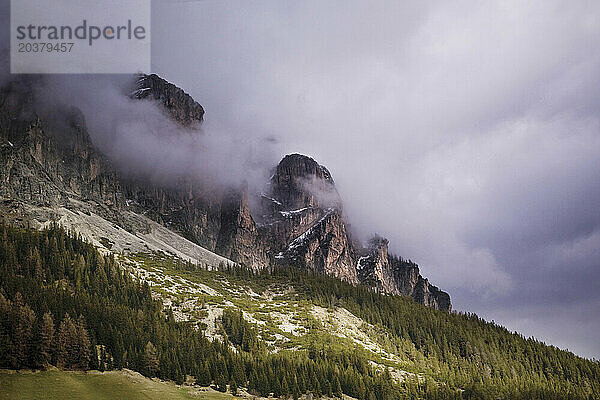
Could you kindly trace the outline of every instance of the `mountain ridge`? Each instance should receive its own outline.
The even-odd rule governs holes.
[[[345,219],[343,204],[330,171],[310,157],[299,154],[287,154],[274,169],[267,192],[259,195],[260,210],[254,216],[250,209],[248,187],[223,188],[213,183],[196,181],[191,177],[182,177],[168,187],[140,177],[123,176],[94,145],[87,131],[84,114],[74,108],[65,115],[58,128],[40,118],[36,111],[35,91],[27,81],[15,81],[2,89],[0,111],[6,118],[1,119],[2,139],[7,142],[2,148],[0,195],[3,199],[3,214],[23,223],[39,218],[14,204],[69,208],[87,213],[91,212],[137,236],[147,235],[152,229],[142,217],[152,220],[209,251],[257,270],[272,264],[288,264],[340,278],[354,284],[366,284],[383,293],[406,295],[425,305],[449,311],[451,307],[449,296],[421,277],[418,269],[394,268],[387,261],[380,265],[381,272],[363,280],[357,270],[360,257],[366,250],[351,240]],[[154,101],[174,121],[185,129],[198,130],[204,119],[204,108],[180,88],[155,75],[141,75],[134,81],[130,96],[134,101]],[[61,219],[54,212],[48,212],[41,219]]]

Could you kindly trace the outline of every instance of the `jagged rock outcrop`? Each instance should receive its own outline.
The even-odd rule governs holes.
[[[363,283],[382,293],[410,296],[418,302],[437,309],[451,310],[450,297],[422,277],[416,264],[388,254],[388,243],[387,239],[376,236],[364,248],[351,240],[344,217],[341,200],[332,177],[328,170],[309,157],[298,154],[292,154],[285,157],[275,169],[270,181],[270,192],[261,195],[262,210],[260,232],[276,261],[332,275],[353,283]]]
[[[0,145],[0,174],[1,178],[0,195],[4,198],[14,198],[42,205],[57,205],[63,203],[70,197],[78,197],[84,199],[93,199],[109,207],[124,204],[116,173],[102,155],[94,149],[87,132],[84,118],[80,111],[74,108],[62,112],[63,118],[60,124],[43,121],[34,111],[32,107],[33,96],[32,81],[18,81],[9,84],[0,90],[0,137],[3,141]]]
[[[306,231],[294,240],[278,254],[276,258],[304,268],[327,274],[353,283],[358,283],[352,248],[349,244],[349,240],[344,221],[340,211],[332,208],[326,210],[323,216]]]
[[[342,203],[331,175],[328,170],[309,157],[297,154],[285,156],[276,168],[270,180],[270,193],[261,195],[263,207],[263,223],[259,229],[276,261],[295,265],[318,272],[325,273],[354,283],[358,283],[350,241],[342,214]]]
[[[205,112],[203,107],[198,103],[188,94],[181,89],[154,74],[148,75],[142,74],[139,75],[134,89],[131,96],[138,99],[152,99],[160,102],[163,107],[172,118],[184,126],[189,127],[197,126],[203,122]]]
[[[284,157],[277,166],[270,181],[272,196],[280,202],[285,209],[320,208],[334,208],[341,209],[342,203],[330,173],[327,168],[318,164],[313,158],[298,154],[291,154]]]
[[[451,311],[451,304],[449,295],[429,283],[427,279],[422,277],[419,272],[419,268],[417,264],[389,254],[388,249],[388,240],[379,236],[375,236],[371,239],[359,258],[357,264],[358,277],[362,283],[372,287],[378,292],[408,296],[420,303],[438,309]]]
[[[268,259],[256,225],[250,213],[250,208],[248,202],[248,195],[247,184],[240,190],[229,190],[225,196],[221,208],[221,227],[215,251],[219,254],[230,259],[243,264],[255,270],[258,270],[268,265]]]
[[[146,230],[146,226],[132,226],[124,212],[132,211],[146,216],[211,251],[215,251],[219,238],[224,241],[222,229],[222,194],[218,188],[207,187],[207,183],[194,181],[192,177],[180,179],[177,184],[161,185],[140,177],[124,176],[114,169],[111,162],[95,148],[88,134],[83,115],[77,109],[63,110],[52,116],[52,120],[43,120],[35,111],[35,89],[40,84],[29,79],[23,79],[12,82],[0,90],[0,197],[11,214],[11,219],[26,222],[27,218],[20,203],[31,205],[51,207],[67,207],[79,212],[85,203],[85,212],[93,212],[130,231]],[[169,106],[168,111],[173,113],[173,118],[184,125],[192,119],[199,123],[204,113],[203,109],[180,90],[156,77],[148,77],[148,81],[152,83],[152,98]],[[239,260],[233,255],[233,261],[247,261],[248,257]],[[184,106],[177,105],[178,99],[183,99]],[[195,110],[188,115],[186,110]]]

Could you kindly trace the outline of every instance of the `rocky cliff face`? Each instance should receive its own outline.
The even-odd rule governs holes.
[[[431,284],[420,275],[418,266],[414,263],[388,254],[388,240],[377,235],[371,239],[359,258],[357,264],[358,275],[361,282],[372,287],[378,292],[409,296],[419,303],[438,309],[451,311],[451,304],[449,295]]]
[[[0,168],[2,183],[0,187],[0,196],[7,199],[18,199],[41,205],[56,205],[64,203],[70,197],[85,199],[93,199],[108,207],[118,206],[124,203],[116,173],[102,155],[94,149],[88,136],[83,116],[78,109],[64,110],[64,118],[59,125],[41,120],[32,107],[33,96],[32,81],[10,83],[0,91],[0,137],[3,141],[0,145]]]
[[[222,256],[243,264],[255,270],[263,269],[269,263],[264,244],[261,239],[256,224],[250,213],[250,208],[248,202],[248,192],[246,184],[241,190],[229,190],[225,196],[221,209],[221,225],[217,245],[215,251]]]
[[[322,216],[305,231],[290,242],[277,253],[275,259],[281,263],[295,265],[317,272],[334,276],[352,283],[358,283],[351,247],[343,218],[339,210],[330,208],[322,212]]]
[[[270,181],[270,192],[261,195],[262,213],[259,231],[275,260],[280,263],[293,265],[334,276],[352,283],[361,283],[369,286],[382,293],[410,296],[418,302],[437,309],[451,310],[450,297],[421,276],[417,264],[389,255],[387,239],[376,236],[364,247],[353,242],[350,237],[343,214],[342,201],[335,187],[334,181],[329,171],[310,157],[297,154],[292,154],[285,157],[275,169]]]
[[[160,102],[164,110],[174,119],[184,126],[189,127],[198,127],[203,121],[205,112],[202,106],[181,89],[154,74],[149,75],[139,75],[131,96],[138,99],[152,99]]]
[[[342,203],[331,175],[328,170],[309,157],[297,154],[293,154],[285,157],[276,168],[270,180],[270,192],[261,196],[263,207],[263,223],[259,229],[276,261],[283,263],[298,265],[304,268],[338,277],[353,283],[358,283],[352,250],[342,213]]]
[[[86,212],[92,211],[129,231],[144,230],[143,226],[132,227],[124,216],[124,212],[131,211],[144,215],[211,251],[215,250],[219,240],[224,241],[226,232],[221,231],[223,194],[217,189],[187,178],[168,186],[157,184],[140,177],[124,177],[112,167],[110,161],[95,148],[88,134],[83,115],[77,109],[62,111],[50,121],[45,121],[35,113],[35,81],[21,80],[10,84],[0,90],[0,195],[6,207],[4,213],[9,209],[15,219],[27,221],[28,215],[15,215],[23,212],[22,204],[53,207],[67,207],[75,211],[81,211],[80,205],[86,203]],[[138,84],[147,83],[152,89],[141,93],[152,93],[152,99],[160,102],[176,121],[191,128],[193,122],[200,123],[204,112],[202,107],[179,89],[155,76],[138,79]],[[232,261],[248,261],[248,256],[238,260],[233,252]]]
[[[27,223],[34,217],[40,222],[55,218],[52,213],[32,215],[32,206],[43,206],[50,210],[57,207],[73,212],[100,216],[117,228],[139,236],[149,234],[151,224],[142,220],[148,218],[206,249],[255,269],[261,269],[272,263],[291,265],[338,277],[354,284],[363,283],[380,292],[410,296],[422,304],[444,310],[451,310],[449,296],[422,278],[416,265],[388,254],[388,241],[378,237],[364,247],[352,241],[346,224],[341,200],[330,172],[310,157],[297,154],[288,155],[274,169],[267,192],[260,195],[260,211],[254,215],[250,212],[247,188],[225,189],[188,177],[167,186],[154,183],[140,177],[123,177],[94,146],[88,134],[83,115],[76,109],[64,110],[51,121],[45,121],[36,114],[32,81],[20,80],[0,89],[0,216],[13,222]],[[138,77],[131,96],[136,99],[158,101],[171,118],[195,134],[201,134],[198,128],[204,117],[204,109],[182,90],[154,75]],[[136,219],[132,215],[144,216]]]

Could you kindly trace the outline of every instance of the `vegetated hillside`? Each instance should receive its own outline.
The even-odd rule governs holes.
[[[19,229],[0,224],[0,367],[17,369],[51,365],[74,369],[117,369],[126,367],[144,374],[183,383],[188,374],[201,386],[212,384],[223,391],[228,384],[260,395],[297,396],[305,392],[333,395],[346,394],[359,399],[392,399],[415,398],[440,399],[591,399],[600,397],[600,365],[486,322],[475,316],[437,311],[400,296],[388,296],[323,275],[310,274],[297,268],[283,268],[257,273],[229,266],[211,272],[191,263],[158,253],[116,258],[102,255],[93,247],[55,227],[41,231]]]

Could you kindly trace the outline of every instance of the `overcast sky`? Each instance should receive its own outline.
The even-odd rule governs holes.
[[[411,2],[390,1],[181,1],[155,0],[153,18],[153,70],[191,93],[206,109],[206,128],[225,127],[243,141],[276,140],[277,156],[292,152],[308,154],[330,169],[345,200],[348,217],[363,236],[376,231],[389,237],[392,251],[419,262],[422,274],[451,294],[454,309],[471,312],[588,357],[600,357],[600,3],[595,1]]]

